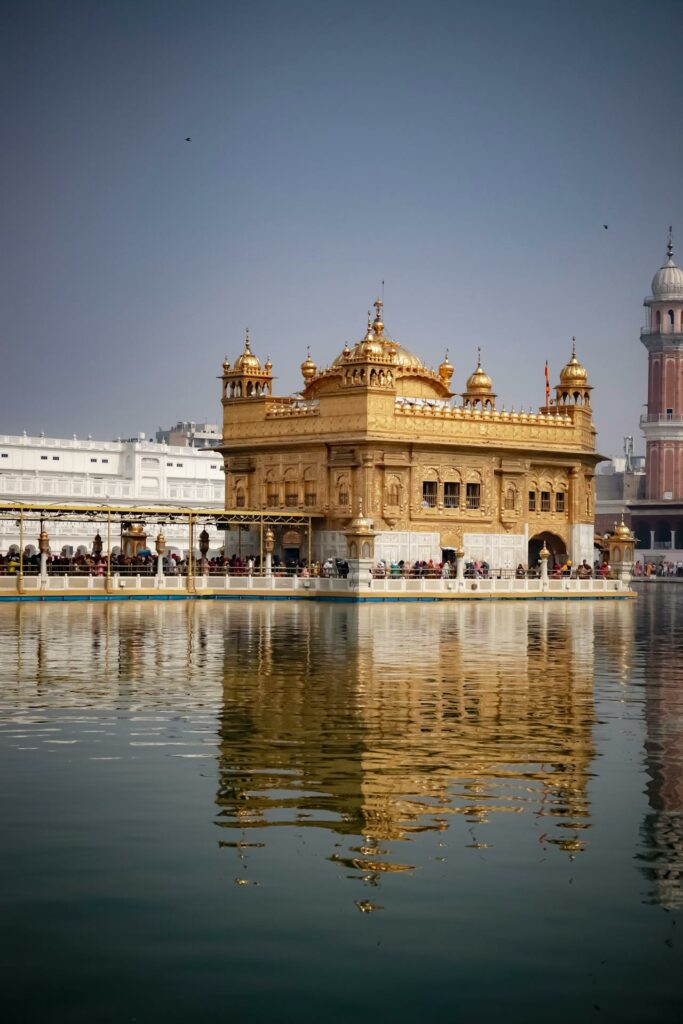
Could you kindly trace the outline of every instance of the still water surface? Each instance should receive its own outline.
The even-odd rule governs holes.
[[[675,1021],[683,1009],[683,588],[654,586],[635,602],[372,606],[253,602],[0,605],[0,869],[3,1021],[46,1021],[379,1021]]]

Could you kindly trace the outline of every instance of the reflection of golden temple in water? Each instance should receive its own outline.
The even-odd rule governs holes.
[[[651,884],[648,899],[669,909],[683,908],[683,719],[681,715],[681,704],[683,700],[683,667],[681,663],[681,625],[679,621],[679,607],[664,594],[657,594],[660,600],[647,602],[644,607],[643,640],[649,651],[645,659],[647,684],[645,688],[646,755],[649,780],[646,789],[650,811],[643,820],[642,837],[645,849],[640,858],[645,876]]]
[[[406,839],[415,831],[446,830],[458,814],[466,819],[468,845],[485,846],[483,825],[502,813],[526,812],[538,817],[538,840],[574,853],[582,849],[590,814],[586,789],[593,752],[593,617],[603,610],[567,604],[560,608],[545,606],[431,608],[417,618],[415,608],[309,608],[304,622],[294,611],[285,630],[278,610],[264,604],[253,608],[242,645],[227,662],[220,748],[219,824],[247,829],[288,825],[326,827],[340,834],[363,837],[363,845],[351,849],[370,856],[383,841]],[[354,858],[350,866],[380,870],[392,869],[390,864]],[[250,663],[255,671],[247,686],[244,679]]]
[[[380,871],[396,869],[380,845],[423,831],[452,832],[452,840],[474,847],[501,844],[507,813],[533,815],[538,842],[574,854],[582,849],[590,823],[588,783],[593,755],[593,681],[596,656],[618,668],[628,656],[634,609],[573,604],[364,607],[245,602],[241,603],[132,603],[82,606],[78,611],[66,605],[15,606],[0,611],[16,622],[15,648],[0,670],[5,697],[37,706],[201,710],[218,723],[218,823],[226,845],[248,845],[246,831],[284,825],[321,828],[359,841],[338,859],[376,879]],[[594,652],[593,635],[599,627],[602,638],[599,655]]]

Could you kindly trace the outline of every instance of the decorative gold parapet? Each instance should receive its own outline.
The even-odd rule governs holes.
[[[561,411],[545,413],[521,412],[475,408],[467,408],[460,406],[440,406],[427,402],[419,404],[405,400],[396,402],[395,413],[399,416],[472,421],[505,424],[524,424],[534,426],[548,426],[552,428],[573,426],[573,419],[567,412]]]
[[[280,400],[276,402],[268,402],[265,413],[266,418],[272,418],[316,416],[320,416],[320,406],[318,400],[303,400],[289,399],[285,401]]]

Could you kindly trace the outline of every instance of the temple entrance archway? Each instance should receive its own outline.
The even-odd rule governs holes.
[[[548,564],[550,568],[556,563],[562,563],[567,559],[566,545],[564,540],[560,537],[548,531],[544,531],[531,537],[528,544],[528,568],[536,568],[540,560],[540,552],[545,544],[550,553]]]

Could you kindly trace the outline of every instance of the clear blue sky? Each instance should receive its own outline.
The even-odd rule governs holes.
[[[385,321],[392,336],[434,365],[449,346],[458,391],[475,364],[477,345],[505,405],[541,405],[546,357],[554,380],[570,352],[572,334],[595,387],[595,417],[602,452],[619,451],[623,433],[636,434],[636,451],[644,448],[636,424],[645,395],[646,354],[639,341],[643,298],[665,252],[667,225],[673,222],[683,263],[683,136],[681,132],[683,5],[679,2],[355,2],[120,1],[28,2],[2,6],[2,109],[0,319],[3,382],[0,431],[107,437],[152,429],[180,418],[220,419],[218,375],[225,352],[234,360],[249,325],[257,355],[271,353],[281,392],[297,390],[306,346],[323,365],[362,334],[367,307],[385,278]]]

